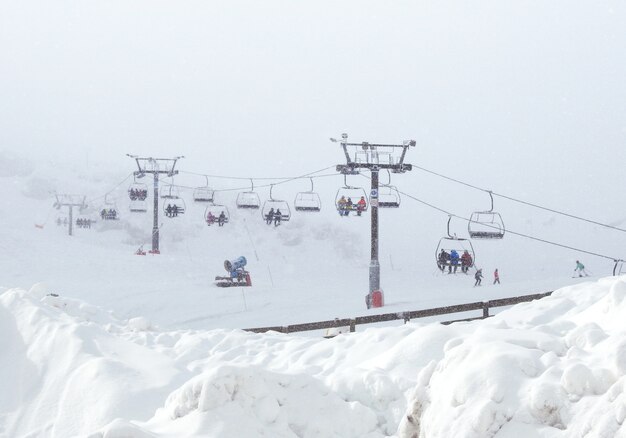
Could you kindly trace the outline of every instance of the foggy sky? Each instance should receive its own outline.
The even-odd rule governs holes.
[[[305,172],[341,162],[341,152],[327,138],[347,131],[353,140],[395,142],[414,137],[418,145],[408,160],[485,186],[493,186],[519,194],[540,192],[548,199],[570,198],[568,207],[576,200],[577,186],[593,186],[596,192],[606,194],[620,185],[626,135],[626,5],[619,1],[538,1],[505,2],[397,1],[185,1],[2,1],[0,6],[0,149],[82,163],[106,162],[133,170],[125,152],[157,156],[186,155],[186,170],[252,176]]]

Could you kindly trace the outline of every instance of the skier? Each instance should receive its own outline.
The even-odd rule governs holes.
[[[466,249],[461,257],[461,262],[462,272],[467,274],[471,266],[473,261],[471,256],[467,250]]]
[[[224,224],[226,220],[226,217],[224,211],[222,211],[219,216],[218,219],[218,226],[222,227]]]
[[[266,224],[269,226],[274,218],[274,210],[272,207],[267,214],[266,217]]]
[[[350,197],[348,197],[346,203],[345,207],[345,211],[344,215],[347,216],[349,215],[350,211],[354,209],[354,205]]]
[[[450,259],[450,255],[443,249],[442,249],[438,257],[438,264],[439,268],[442,272],[443,273],[446,265]]]
[[[168,204],[166,208],[166,216],[168,217],[172,217],[173,215],[173,208],[171,204]]]
[[[497,284],[495,283],[500,284],[500,281],[498,269],[496,268],[494,272],[494,281],[493,283],[494,285]]]
[[[357,204],[357,214],[359,217],[364,210],[365,212],[366,206],[366,202],[363,196],[361,196],[361,197]]]
[[[278,208],[274,214],[274,223],[275,227],[279,225],[280,225],[282,218],[282,214],[280,210]]]
[[[452,273],[452,269],[454,266],[454,273],[456,273],[459,261],[459,255],[457,251],[453,249],[450,253],[450,258],[449,273]]]
[[[212,225],[216,220],[215,216],[211,213],[213,212],[208,212],[206,221],[208,226]]]
[[[474,287],[479,286],[481,285],[481,281],[483,276],[482,273],[482,269],[478,269],[476,273],[475,274],[475,279],[476,281]]]
[[[102,220],[105,220],[107,213],[106,209],[102,209],[102,211],[100,213]]]
[[[585,266],[578,260],[576,260],[576,267],[574,273],[578,272],[578,276],[581,277],[585,276],[589,276],[585,270]]]
[[[347,201],[345,197],[346,196],[341,196],[341,197],[337,203],[339,215],[343,217],[344,216],[346,215],[346,205]]]

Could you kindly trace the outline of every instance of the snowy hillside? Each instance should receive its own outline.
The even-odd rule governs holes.
[[[50,296],[39,286],[29,292],[13,288],[0,295],[2,363],[0,367],[2,423],[1,436],[102,437],[264,436],[283,437],[491,437],[626,437],[625,421],[626,337],[622,322],[626,304],[626,278],[611,279],[560,289],[551,297],[517,306],[485,321],[444,326],[412,323],[401,327],[377,328],[329,339],[276,334],[253,334],[235,330],[163,331],[153,328],[146,319],[119,320],[100,308],[72,299]]]

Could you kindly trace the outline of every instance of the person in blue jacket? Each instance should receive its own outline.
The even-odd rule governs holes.
[[[450,260],[449,273],[451,273],[453,268],[454,269],[454,273],[456,273],[460,258],[458,252],[455,250],[451,250],[450,255]]]

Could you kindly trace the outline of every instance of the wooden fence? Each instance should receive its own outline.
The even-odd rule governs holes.
[[[258,333],[270,331],[275,331],[283,333],[292,333],[333,328],[349,327],[351,332],[356,332],[356,325],[363,325],[398,320],[403,320],[405,324],[413,319],[452,314],[471,311],[482,310],[482,315],[474,317],[461,319],[442,321],[441,324],[450,324],[455,322],[468,321],[483,319],[490,317],[489,309],[508,306],[524,302],[528,302],[546,297],[552,294],[552,290],[548,292],[514,297],[477,302],[441,307],[421,310],[371,315],[352,318],[346,318],[284,326],[276,326],[244,329],[247,331]]]

